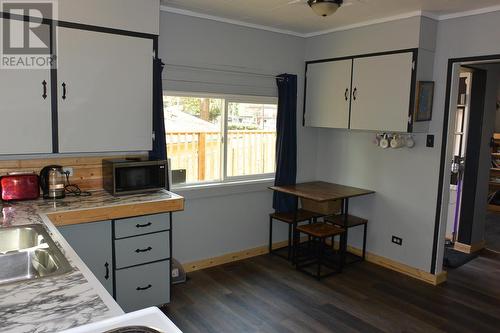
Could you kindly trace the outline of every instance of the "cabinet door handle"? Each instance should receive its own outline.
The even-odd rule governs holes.
[[[149,247],[145,249],[136,249],[135,251],[136,253],[147,252],[152,250],[152,247]]]
[[[42,96],[44,100],[45,99],[47,98],[47,82],[44,80],[42,83],[43,88],[43,92]]]
[[[104,266],[105,266],[106,271],[105,275],[105,279],[108,280],[109,278],[109,264],[106,262]]]
[[[349,88],[346,88],[344,95],[345,96],[345,100],[348,101],[348,98]]]
[[[150,285],[149,283],[146,287],[137,287],[136,290],[141,291],[146,290],[152,287],[151,283]]]
[[[353,100],[356,100],[357,98],[357,88],[354,88],[353,93]]]
[[[66,92],[67,94],[66,88],[66,84],[64,81],[62,84],[63,91],[62,98],[63,99],[65,100],[67,96],[65,95],[67,95]]]
[[[152,224],[153,223],[149,222],[145,224],[140,225],[142,224],[136,224],[136,228],[141,228],[151,226]]]

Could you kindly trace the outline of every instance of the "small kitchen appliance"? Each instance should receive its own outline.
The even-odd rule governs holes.
[[[102,168],[103,174],[103,181],[104,189],[114,196],[128,194],[135,194],[161,190],[168,187],[167,165],[167,161],[163,160],[118,159],[103,160]]]
[[[20,200],[33,200],[38,198],[40,193],[39,186],[39,179],[37,174],[33,173],[11,173],[7,175],[0,178],[1,199],[5,201]]]
[[[51,165],[43,168],[40,173],[40,186],[43,192],[43,198],[48,199],[60,199],[65,197],[65,175],[63,171],[63,167],[58,165]]]

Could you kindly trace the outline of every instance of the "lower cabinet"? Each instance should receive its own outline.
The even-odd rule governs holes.
[[[171,222],[169,213],[165,213],[115,220],[80,224],[62,227],[58,229],[80,257],[122,308],[127,312],[133,311],[147,307],[170,303],[171,246]]]
[[[112,228],[111,221],[102,221],[100,222],[88,223],[66,226],[58,228],[63,236],[110,294],[113,295],[113,274],[112,270],[113,264],[112,241]]]
[[[170,299],[170,260],[153,263],[117,270],[115,275],[116,281],[116,300],[120,305],[124,311],[128,312],[133,311],[154,305],[166,304]]]

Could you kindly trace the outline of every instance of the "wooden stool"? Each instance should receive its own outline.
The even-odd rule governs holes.
[[[293,227],[294,223],[306,222],[307,221],[310,223],[315,222],[317,218],[323,216],[320,214],[301,209],[300,209],[295,212],[289,213],[271,213],[269,223],[269,243],[268,245],[270,254],[274,254],[285,259],[290,260],[292,256],[291,255],[292,247]],[[288,224],[288,245],[280,248],[273,250],[272,246],[273,236],[273,220],[277,220]],[[287,256],[283,256],[275,251],[283,249],[287,247]]]
[[[366,256],[366,248],[367,226],[368,220],[358,217],[352,215],[348,215],[346,222],[345,215],[336,215],[325,217],[324,221],[343,228],[346,230],[345,238],[347,243],[348,229],[358,226],[362,225],[364,226],[363,233],[363,240],[362,255],[360,256],[348,253],[358,259],[350,262],[348,264],[360,261],[364,261]]]
[[[336,268],[333,260],[328,260],[328,256],[325,254],[325,250],[329,248],[326,244],[326,239],[331,238],[333,239],[336,236],[341,236],[345,231],[344,229],[327,223],[316,223],[312,224],[298,226],[296,230],[300,233],[304,233],[312,238],[313,245],[318,246],[312,261],[307,259],[302,263],[300,262],[299,253],[299,248],[294,252],[295,256],[296,269],[298,270],[315,277],[319,280],[323,278],[342,271],[344,253],[340,247],[339,252],[340,256]],[[304,269],[306,267],[312,266],[310,265],[317,265],[316,275]],[[321,267],[323,266],[327,267],[333,271],[326,274],[321,275]],[[311,245],[310,241],[308,245],[309,247]]]

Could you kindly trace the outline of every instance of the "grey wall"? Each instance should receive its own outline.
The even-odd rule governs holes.
[[[309,38],[306,42],[306,60],[413,47],[419,47],[429,50],[435,41],[435,58],[432,78],[436,82],[433,117],[429,125],[429,133],[435,135],[435,148],[425,148],[425,135],[416,135],[417,147],[411,150],[380,150],[371,144],[373,134],[364,132],[329,130],[319,130],[318,145],[317,178],[370,188],[378,192],[372,197],[355,200],[351,205],[353,212],[370,220],[368,243],[369,251],[426,271],[430,270],[434,232],[440,161],[440,154],[444,111],[447,65],[448,59],[453,58],[500,53],[500,12],[436,22],[424,17],[419,29],[420,18],[413,18]],[[443,199],[442,222],[440,226],[437,272],[441,271],[442,255],[445,234],[448,197]],[[403,237],[403,246],[399,247],[391,243],[391,234]],[[351,242],[359,247],[361,238],[360,233],[353,235]],[[449,174],[445,173],[445,184],[449,184]],[[445,196],[450,192],[445,186]],[[437,36],[432,38],[437,27]]]
[[[376,195],[352,200],[349,208],[355,214],[369,219],[367,247],[368,251],[426,271],[430,271],[430,260],[432,248],[432,238],[435,216],[437,174],[438,162],[438,148],[425,148],[425,135],[415,135],[417,145],[414,149],[382,150],[373,144],[374,133],[325,129],[319,130],[318,147],[317,178],[329,181],[376,190]],[[423,29],[419,16],[408,19],[391,22],[310,38],[306,42],[306,60],[418,47],[422,45],[428,50],[432,50],[434,46],[431,30],[435,32],[435,22],[425,19]],[[350,242],[356,246],[361,247],[361,231],[350,232]],[[391,241],[392,234],[403,238],[403,246],[394,245]],[[420,34],[425,31],[425,36]]]
[[[276,96],[277,92],[273,75],[284,73],[298,74],[298,110],[302,110],[302,93],[304,65],[304,39],[296,37],[207,20],[163,12],[160,19],[159,55],[167,65],[164,73],[164,89],[170,90]],[[177,191],[187,196],[185,212],[175,214],[174,223],[174,255],[182,262],[188,262],[265,245],[268,237],[268,215],[271,211],[272,196],[265,184],[251,186],[250,193],[247,186],[225,188],[213,190]],[[316,150],[312,148],[316,145],[316,130],[298,127],[298,181],[315,179]],[[276,238],[285,239],[284,225]],[[299,124],[302,117],[298,117]]]
[[[299,115],[302,107],[303,61],[317,59],[416,47],[435,52],[433,79],[436,83],[433,116],[428,132],[435,135],[435,148],[425,148],[425,134],[415,135],[417,145],[414,149],[382,150],[372,145],[373,133],[339,130],[299,128],[299,180],[319,179],[374,189],[377,193],[370,197],[354,199],[351,204],[352,212],[370,220],[368,247],[369,251],[426,271],[430,270],[434,232],[446,83],[447,63],[449,58],[495,54],[500,54],[500,12],[436,22],[426,18],[410,18],[305,39],[168,13],[161,14],[160,56],[167,65],[164,75],[166,89],[189,91],[276,95],[274,82],[266,76],[240,73],[276,74],[286,72],[299,74]],[[186,211],[175,216],[175,254],[183,263],[265,244],[267,234],[267,214],[271,209],[271,195],[263,186],[252,187],[252,192],[224,194],[226,192],[187,192]],[[441,261],[446,223],[446,209],[444,209],[439,238],[438,272]],[[360,232],[351,232],[350,243],[360,247],[361,236]],[[391,244],[391,234],[403,237],[403,247]],[[446,191],[442,206],[447,207]]]
[[[434,114],[431,130],[441,134],[442,132],[446,87],[447,67],[448,59],[454,58],[471,57],[485,55],[500,54],[500,26],[498,23],[500,20],[500,12],[496,12],[453,19],[439,22],[436,46],[436,54],[434,66],[434,79],[436,83],[435,98],[435,102],[433,110]],[[442,264],[444,241],[444,237],[446,225],[446,217],[445,210],[442,210],[441,222],[439,233],[438,259],[437,260],[438,265]],[[443,194],[443,207],[448,206],[447,188]],[[449,173],[445,173],[444,183],[449,185]],[[449,168],[450,152],[448,152],[447,164],[446,167]],[[454,117],[454,111],[450,109],[450,117]],[[441,142],[440,134],[436,139]]]

